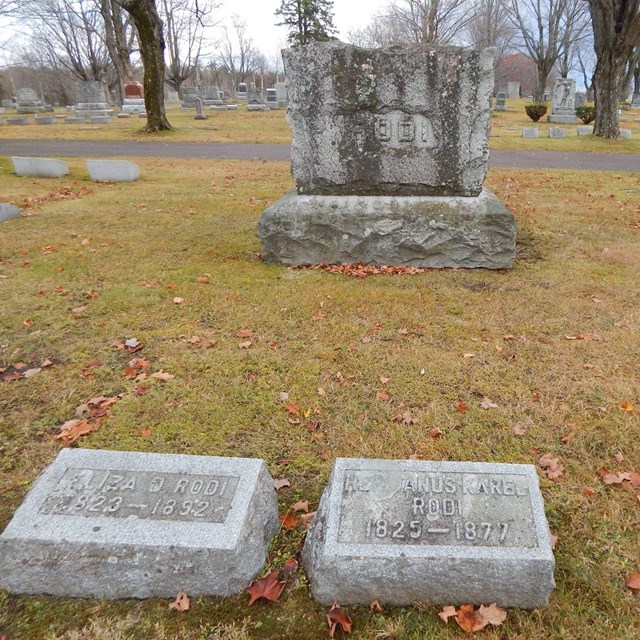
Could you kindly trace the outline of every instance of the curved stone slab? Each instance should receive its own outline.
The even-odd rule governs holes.
[[[69,173],[69,168],[66,162],[50,158],[22,157],[12,157],[12,161],[15,173],[19,176],[26,177],[33,177],[56,178],[63,177]]]
[[[263,212],[258,224],[261,253],[265,261],[291,265],[304,265],[324,263],[357,263],[442,268],[483,268],[498,269],[511,267],[515,258],[516,227],[513,216],[491,191],[484,189],[478,197],[311,196],[288,193]]]
[[[9,220],[20,216],[20,210],[17,206],[6,203],[0,203],[0,222],[5,222]]]
[[[173,597],[181,589],[192,595],[230,596],[243,590],[264,567],[271,538],[279,528],[277,501],[271,478],[262,459],[231,458],[75,449],[63,449],[53,463],[42,473],[0,538],[0,587],[14,593],[119,599],[124,598]]]
[[[504,607],[535,608],[545,606],[555,585],[553,574],[555,562],[536,471],[533,465],[352,459],[337,459],[306,540],[302,556],[314,598],[324,604],[369,604],[375,600],[392,605],[409,605],[419,601],[441,604],[489,604],[495,602]]]
[[[135,163],[124,160],[112,160],[92,159],[86,161],[87,168],[91,179],[95,181],[114,182],[124,182],[137,180],[140,176],[140,169]]]

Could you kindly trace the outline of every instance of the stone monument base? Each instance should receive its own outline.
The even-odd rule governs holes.
[[[266,262],[290,265],[304,265],[324,263],[356,263],[437,268],[482,268],[499,269],[512,267],[515,257],[516,226],[511,212],[491,191],[485,189],[476,197],[380,196],[335,196],[299,195],[294,191],[288,193],[263,212],[258,225],[262,256]]]
[[[549,122],[561,124],[576,124],[577,118],[575,114],[566,115],[552,114],[547,117],[547,121]]]

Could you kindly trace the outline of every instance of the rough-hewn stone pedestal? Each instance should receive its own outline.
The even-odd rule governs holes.
[[[258,225],[262,256],[266,262],[277,262],[290,265],[328,263],[354,263],[407,265],[423,267],[486,268],[497,269],[511,267],[515,257],[515,223],[511,213],[489,190],[485,189],[476,197],[382,196],[312,196],[289,193],[265,210]]]

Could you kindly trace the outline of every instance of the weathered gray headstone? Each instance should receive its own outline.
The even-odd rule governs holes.
[[[586,94],[583,92],[576,92],[575,97],[575,106],[576,108],[581,106],[585,104],[586,102]]]
[[[51,125],[56,123],[56,117],[54,116],[36,116],[35,119],[36,124],[43,125]]]
[[[482,189],[488,166],[488,134],[490,123],[490,98],[493,85],[493,50],[479,51],[421,45],[391,47],[384,49],[363,49],[342,43],[316,43],[282,52],[287,74],[288,120],[293,132],[292,169],[298,192],[283,197],[264,212],[257,228],[265,261],[289,264],[312,264],[316,262],[358,262],[435,267],[443,266],[501,268],[511,266],[515,255],[515,225],[511,214],[492,193]]]
[[[581,136],[584,135],[590,135],[592,134],[594,129],[593,125],[580,125],[578,126],[577,127],[577,135]]]
[[[140,170],[137,164],[126,160],[114,160],[88,159],[86,163],[90,178],[95,181],[114,182],[127,182],[137,180],[140,176]]]
[[[24,157],[13,157],[11,158],[16,175],[24,177],[58,178],[68,174],[69,170],[68,164],[63,161],[50,158]]]
[[[262,460],[76,449],[63,449],[51,466],[40,476],[0,538],[0,587],[15,593],[86,597],[125,598],[173,597],[182,589],[190,595],[230,596],[243,590],[265,565],[268,543],[279,527],[277,504],[272,480]]]
[[[196,98],[200,97],[199,89],[196,87],[184,87],[182,90],[182,108],[194,108],[196,105]]]
[[[17,206],[6,203],[0,203],[0,222],[5,222],[9,220],[20,216],[20,210]]]
[[[497,93],[496,98],[495,111],[501,112],[506,110],[506,93],[501,91]]]
[[[287,101],[286,84],[285,82],[276,82],[274,86],[276,93],[276,97],[281,107],[282,106],[286,106]]]
[[[79,83],[78,88],[78,102],[75,108],[75,118],[85,121],[88,120],[97,123],[108,123],[113,110],[108,106],[104,83],[100,81],[84,81]],[[94,121],[95,118],[100,118],[101,120]],[[66,122],[71,121],[67,118]]]
[[[208,119],[203,109],[203,100],[197,95],[194,100],[195,104],[196,111],[196,115],[194,117],[195,120],[203,120]]]
[[[539,129],[535,127],[525,127],[522,131],[522,137],[525,138],[538,138],[539,136]]]
[[[314,598],[324,604],[368,604],[375,600],[392,605],[406,605],[421,601],[442,604],[487,604],[495,602],[504,607],[534,608],[545,606],[554,587],[554,556],[535,469],[532,465],[351,459],[337,459],[303,549],[303,558]]]
[[[247,110],[250,111],[268,111],[269,107],[265,104],[258,101],[249,101],[247,104]]]
[[[280,104],[277,98],[277,93],[275,88],[266,88],[266,103],[270,110],[276,110],[280,108]]]
[[[564,138],[566,135],[566,131],[564,128],[558,127],[550,127],[548,131],[548,137],[551,138]]]
[[[45,107],[35,91],[26,87],[25,89],[18,89],[16,93],[17,102],[16,107],[17,113],[28,114],[33,114],[45,111]]]
[[[11,125],[26,125],[30,122],[28,117],[16,116],[12,116],[14,117],[8,117],[7,119],[7,123]]]
[[[547,118],[549,122],[561,124],[575,124],[576,120],[575,107],[575,89],[576,83],[574,79],[566,78],[557,78],[555,81],[552,102],[552,112]]]
[[[631,130],[627,129],[620,128],[619,130],[620,134],[620,138],[627,139],[632,137],[632,133]]]
[[[507,88],[509,99],[516,99],[520,98],[520,82],[508,82],[508,88]]]

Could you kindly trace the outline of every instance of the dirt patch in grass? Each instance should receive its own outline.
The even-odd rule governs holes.
[[[640,602],[625,585],[626,575],[638,570],[638,499],[629,486],[604,486],[596,469],[640,470],[640,398],[637,384],[640,355],[640,178],[636,175],[589,174],[555,171],[491,171],[488,183],[516,214],[520,253],[512,271],[429,271],[415,275],[385,275],[363,278],[262,264],[255,231],[260,212],[292,186],[288,163],[175,161],[139,159],[144,178],[134,184],[102,185],[75,199],[45,199],[30,215],[2,224],[0,246],[0,368],[54,362],[30,377],[0,382],[0,528],[4,528],[35,478],[61,448],[53,436],[89,397],[122,395],[98,430],[78,440],[81,447],[265,458],[273,477],[288,477],[292,484],[278,493],[282,513],[301,498],[316,507],[334,457],[345,456],[536,463],[543,453],[558,455],[566,471],[560,480],[540,480],[551,528],[558,536],[556,589],[547,610],[511,613],[503,628],[483,632],[483,637],[529,640],[607,638],[631,639],[640,636]],[[324,609],[313,602],[302,573],[295,576],[278,604],[247,607],[247,594],[228,600],[196,598],[189,613],[177,614],[162,600],[111,602],[0,595],[0,635],[25,640],[119,637],[130,639],[175,638],[326,639]],[[355,638],[370,639],[390,628],[402,640],[463,637],[438,619],[435,607],[413,607],[372,613],[365,607],[349,607]],[[51,194],[51,181],[22,180],[9,175],[2,180],[14,200]],[[280,566],[298,547],[303,531],[282,532],[272,546],[270,566]],[[135,337],[144,346],[134,355],[149,360],[147,378],[136,380],[125,372],[133,355],[113,343]],[[278,397],[285,390],[302,411],[298,424]],[[393,417],[409,410],[416,424],[395,423]],[[175,377],[165,380],[150,377],[161,370]],[[248,339],[235,335],[244,328],[253,331]],[[497,407],[483,409],[484,397]],[[78,187],[90,184],[77,175]]]

